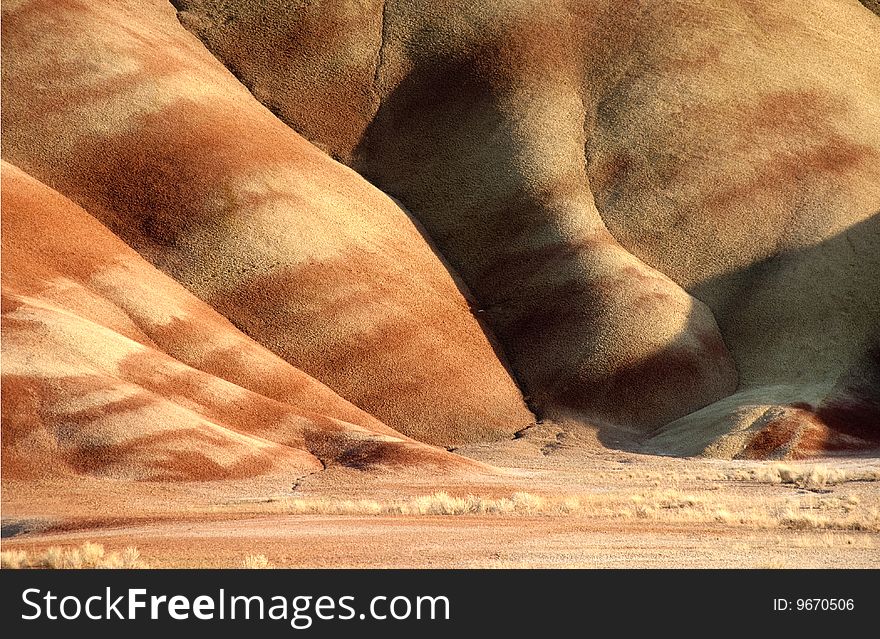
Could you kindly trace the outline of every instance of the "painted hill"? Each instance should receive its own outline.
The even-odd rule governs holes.
[[[572,413],[650,433],[677,418],[687,421],[677,445],[692,452],[705,448],[705,430],[762,429],[747,413],[799,404],[817,406],[841,374],[860,358],[880,316],[880,258],[876,217],[880,211],[880,67],[880,22],[854,0],[766,3],[754,0],[683,0],[641,3],[451,2],[430,5],[393,0],[365,3],[357,21],[349,11],[285,10],[283,3],[230,3],[211,0],[179,0],[180,18],[276,114],[403,202],[422,223],[473,292],[540,416]],[[315,103],[358,105],[353,111],[311,108]],[[270,38],[259,43],[256,35],[265,23],[273,25]]]
[[[78,203],[146,258],[213,307],[249,336],[394,428],[429,442],[448,445],[508,436],[534,419],[451,275],[405,211],[362,178],[320,152],[265,110],[178,22],[173,7],[166,2],[64,3],[38,1],[4,5],[3,144],[5,158]]]
[[[448,446],[511,437],[537,417],[596,424],[609,441],[624,433],[652,452],[751,457],[791,457],[880,446],[875,348],[880,318],[880,20],[856,0],[679,0],[636,3],[496,0],[492,2],[380,0],[329,3],[198,0],[95,3],[24,0],[3,5],[3,158],[72,201],[148,262],[114,295],[136,297],[156,278],[190,292],[235,339],[216,363],[204,352],[208,324],[169,325],[139,372],[164,371],[165,357],[285,406],[310,396],[303,408],[381,435]],[[83,311],[59,305],[73,316],[68,338],[52,337],[79,358]],[[96,317],[111,352],[132,327]],[[157,388],[134,376],[125,380],[169,400],[176,385]],[[266,367],[282,367],[290,381],[280,388]],[[3,407],[17,413],[26,394],[12,394]],[[13,279],[26,262],[25,250],[11,266]],[[63,228],[46,217],[46,233]]]
[[[460,458],[400,435],[246,337],[223,317],[152,266],[78,206],[4,161],[2,167],[3,211],[2,276],[3,303],[3,474],[9,479],[78,475],[154,481],[232,479],[280,471],[291,478],[338,464],[363,469],[407,465],[454,470],[478,467]]]

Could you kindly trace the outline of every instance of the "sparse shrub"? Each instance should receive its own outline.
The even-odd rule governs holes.
[[[248,569],[270,569],[274,567],[265,555],[259,554],[257,555],[249,555],[244,558],[242,562],[242,567]]]
[[[120,553],[107,553],[102,545],[91,542],[87,542],[78,547],[63,548],[55,546],[47,548],[42,554],[33,556],[23,550],[3,551],[3,568],[25,568],[29,567],[55,569],[69,569],[92,568],[110,569],[115,568],[148,568],[146,564],[141,561],[139,551],[133,547],[128,547]]]
[[[136,547],[128,546],[122,551],[121,558],[124,567],[137,567],[141,562],[141,556],[140,552]]]
[[[567,514],[576,512],[584,508],[584,505],[578,497],[567,497],[562,499],[559,505],[559,511],[562,513]]]
[[[790,484],[805,490],[820,491],[829,486],[856,481],[880,481],[880,469],[859,469],[849,470],[842,468],[834,469],[824,465],[796,466],[788,464],[775,463],[771,465],[764,465],[754,468],[732,471],[726,475],[726,479],[742,481],[754,481],[762,483],[783,484]]]
[[[643,494],[632,495],[631,500],[634,505],[633,510],[622,510],[621,515],[625,517],[628,513],[638,518],[676,518],[692,520],[698,518],[707,513],[705,500],[695,496],[681,493],[673,489],[667,489]],[[713,518],[706,516],[709,521]]]
[[[291,499],[282,503],[287,512],[299,514],[378,515],[435,515],[444,516],[494,514],[500,515],[511,514],[526,515],[569,514],[583,510],[584,502],[577,496],[545,497],[525,492],[517,492],[508,497],[492,498],[472,495],[454,496],[443,490],[435,493],[384,503],[368,500]]]
[[[26,567],[28,560],[28,554],[22,550],[11,550],[0,552],[0,567],[7,569],[17,569]]]
[[[285,502],[286,510],[294,514],[335,514],[339,515],[350,514],[378,514],[382,513],[382,507],[378,502],[370,500],[363,500],[355,501],[347,500],[313,499],[293,499]]]
[[[798,530],[809,530],[813,529],[828,530],[840,530],[874,532],[880,532],[880,511],[875,509],[859,514],[849,514],[845,517],[835,517],[827,515],[818,514],[810,510],[796,509],[790,507],[781,513],[779,519],[782,527]]]
[[[86,541],[79,549],[79,556],[82,566],[87,567],[96,567],[101,564],[105,556],[104,546]]]
[[[66,549],[62,552],[60,565],[56,567],[66,569],[79,569],[92,567],[85,564],[82,552],[80,548],[69,548],[71,549]],[[90,553],[91,556],[94,552],[93,550]]]
[[[42,565],[48,568],[60,569],[65,567],[63,564],[64,552],[61,547],[51,547],[46,550],[41,561]]]
[[[545,498],[525,492],[517,492],[512,495],[511,499],[513,503],[514,510],[517,512],[530,513],[537,513],[546,510],[547,506],[547,501]]]

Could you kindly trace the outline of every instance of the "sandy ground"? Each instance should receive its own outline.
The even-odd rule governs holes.
[[[302,478],[271,477],[257,481],[168,484],[126,484],[95,480],[84,481],[60,503],[57,485],[3,483],[3,550],[24,549],[36,556],[51,546],[72,547],[91,540],[114,552],[132,544],[151,567],[238,567],[248,555],[264,555],[278,567],[880,567],[880,461],[876,457],[810,460],[788,464],[663,457],[605,449],[587,434],[546,424],[511,442],[469,446],[455,452],[504,468],[497,475],[445,477],[399,471],[379,475],[334,468]],[[548,499],[528,512],[480,514],[371,514],[365,503],[385,507],[443,490],[456,497],[473,493],[489,504],[521,490]],[[551,506],[567,497],[577,504],[567,513]],[[308,514],[295,513],[296,505],[310,504]]]

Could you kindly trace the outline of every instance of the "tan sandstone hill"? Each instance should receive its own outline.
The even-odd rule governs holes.
[[[794,457],[880,446],[876,348],[880,317],[880,26],[875,2],[851,0],[468,1],[342,0],[337,2],[189,0],[99,3],[20,0],[3,4],[3,157],[80,205],[141,255],[254,340],[231,348],[210,371],[199,352],[183,363],[286,405],[287,399],[247,357],[268,365],[263,346],[310,381],[333,389],[316,395],[308,409],[379,432],[388,427],[427,443],[447,445],[506,438],[533,421],[536,416],[598,425],[608,442],[625,430],[651,452],[739,457]],[[203,338],[172,326],[157,350],[179,360]]]
[[[877,222],[880,199],[880,21],[855,0],[720,0],[537,2],[447,0],[428,4],[403,0],[339,3],[331,12],[274,2],[258,3],[178,0],[181,21],[285,122],[345,160],[403,203],[422,224],[472,291],[535,406],[545,415],[573,409],[582,415],[637,428],[646,434],[673,421],[656,446],[698,453],[729,430],[756,433],[765,428],[761,416],[770,408],[806,428],[817,420],[836,433],[840,423],[798,405],[817,408],[842,374],[860,357],[880,318],[880,257]],[[875,445],[880,437],[880,414],[873,414],[873,425],[853,445]],[[266,24],[273,24],[269,41],[257,38]],[[793,454],[790,441],[776,453]]]
[[[136,250],[222,314],[249,336],[390,426],[428,442],[448,445],[508,436],[534,419],[455,281],[408,215],[383,193],[309,144],[267,111],[178,21],[173,6],[160,0],[102,3],[35,1],[3,3],[3,150],[5,158],[77,202]]]
[[[216,312],[152,266],[78,206],[3,161],[2,313],[3,478],[14,479],[80,475],[143,480],[191,480],[232,479],[278,472],[293,481],[300,474],[336,465],[364,468],[411,466],[465,469],[479,466],[400,435],[246,337]]]

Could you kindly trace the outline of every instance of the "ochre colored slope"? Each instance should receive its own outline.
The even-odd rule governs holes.
[[[580,50],[568,38],[555,35],[579,28],[561,7],[461,3],[431,12],[392,3],[386,6],[386,37],[379,76],[386,96],[356,153],[358,167],[413,211],[473,292],[535,405],[547,416],[569,411],[647,431],[722,397],[736,388],[736,372],[709,311],[673,282],[629,253],[609,234],[592,200],[584,162],[584,108],[579,92]]]
[[[854,2],[822,1],[742,2],[679,1],[649,4],[650,9],[621,18],[620,37],[626,55],[614,48],[602,56],[606,70],[589,147],[590,175],[599,208],[611,231],[629,248],[710,305],[737,364],[742,387],[809,383],[838,376],[863,349],[866,336],[876,330],[880,309],[878,240],[880,200],[880,108],[880,22]]]
[[[190,28],[249,86],[277,86],[281,91],[271,97],[276,111],[297,129],[330,136],[317,141],[336,150],[411,209],[473,292],[484,317],[495,331],[531,399],[544,415],[570,412],[648,430],[723,397],[737,387],[735,370],[709,311],[669,279],[630,254],[608,232],[593,202],[585,167],[582,44],[571,39],[586,25],[586,18],[574,22],[561,3],[524,6],[520,3],[387,3],[366,8],[367,22],[382,18],[383,38],[377,43],[361,25],[363,47],[374,41],[375,74],[368,78],[351,73],[348,80],[380,95],[375,115],[356,146],[345,147],[321,111],[304,114],[292,107],[308,87],[306,71],[267,56],[254,57],[238,43],[256,36],[258,24],[276,21],[276,5],[223,4],[202,0],[179,2],[182,23]],[[325,65],[332,68],[342,48],[296,11],[283,19],[298,26],[286,31],[288,49],[309,57],[320,40]],[[214,29],[221,15],[236,16],[221,29]]]
[[[145,257],[221,313],[253,339],[395,429],[433,443],[452,444],[508,436],[534,419],[455,281],[405,212],[379,190],[305,141],[265,109],[178,21],[173,6],[161,1],[100,3],[35,1],[3,4],[3,144],[5,157],[80,204]]]
[[[880,22],[856,3],[816,0],[809,2],[694,2],[656,3],[622,21],[623,57],[617,47],[603,55],[612,70],[604,82],[606,100],[598,104],[589,168],[597,203],[612,233],[632,251],[677,281],[710,306],[739,369],[739,393],[669,426],[656,443],[689,453],[707,449],[711,455],[794,456],[877,446],[880,435],[880,414],[858,425],[825,409],[834,385],[866,352],[880,326],[880,159]],[[864,403],[865,385],[846,397],[846,402]]]
[[[415,2],[403,0],[364,3],[359,24],[340,8],[323,16],[304,8],[281,10],[281,4],[178,0],[181,21],[280,117],[319,145],[329,148],[407,206],[469,286],[528,393],[544,414],[565,408],[648,431],[674,420],[660,442],[693,454],[733,431],[762,432],[770,408],[802,427],[829,429],[828,448],[870,445],[818,409],[836,382],[864,352],[868,337],[880,328],[880,126],[880,22],[855,0],[718,0],[546,2]],[[271,56],[257,43],[263,24],[271,24],[285,55]],[[340,93],[362,96],[356,116],[330,108]],[[804,442],[804,455],[823,448]],[[350,127],[335,126],[342,113]]]
[[[362,468],[408,465],[449,469],[477,467],[440,449],[417,443],[393,431],[243,335],[216,312],[152,266],[78,206],[4,161],[2,165],[3,221],[2,248],[3,471],[5,478],[37,478],[82,474],[137,480],[204,480],[241,478],[279,472],[291,478],[337,464]]]
[[[801,456],[875,447],[879,436],[874,356],[880,318],[880,20],[856,0],[651,0],[639,3],[499,0],[308,2],[191,0],[99,3],[24,0],[3,5],[3,156],[84,207],[134,249],[282,360],[268,359],[254,342],[201,352],[208,326],[169,324],[156,348],[186,364],[284,404],[289,393],[312,397],[308,409],[385,433],[383,424],[424,441],[445,445],[507,437],[532,420],[506,364],[538,414],[629,429],[653,451],[752,457]],[[300,370],[279,388],[266,368],[290,365]],[[299,374],[334,389],[308,393]]]
[[[211,34],[205,41],[210,48],[262,103],[287,124],[295,123],[298,132],[337,158],[348,161],[379,106],[380,93],[374,83],[383,35],[383,0],[351,0],[315,3],[304,0],[261,0],[257,2],[220,2],[193,0],[172,0],[184,27],[201,36]]]

